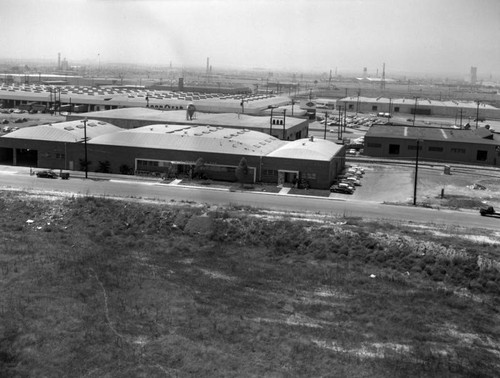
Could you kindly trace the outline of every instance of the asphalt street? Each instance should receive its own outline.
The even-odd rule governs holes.
[[[153,181],[140,181],[121,177],[109,180],[76,178],[71,176],[69,180],[39,178],[29,173],[29,169],[18,167],[0,167],[0,189],[7,190],[11,189],[46,192],[62,192],[71,194],[127,198],[137,198],[164,201],[189,202],[204,203],[212,205],[235,205],[283,211],[320,213],[334,215],[358,217],[375,220],[387,220],[405,222],[414,222],[420,224],[433,224],[453,227],[478,228],[496,230],[500,229],[500,219],[481,217],[477,211],[458,211],[383,204],[376,202],[349,199],[341,200],[333,198],[275,194],[259,192],[243,191],[232,192],[227,189],[164,184]]]

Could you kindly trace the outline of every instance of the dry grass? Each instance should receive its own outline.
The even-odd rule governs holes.
[[[359,219],[321,217],[319,222],[294,214],[277,214],[234,208],[217,209],[163,204],[143,204],[95,198],[37,199],[6,191],[0,201],[2,246],[0,250],[0,377],[46,377],[259,376],[293,377],[316,376],[396,377],[427,376],[495,376],[500,366],[499,293],[498,255],[495,246],[454,237],[461,230],[440,230],[445,236],[403,225],[367,223]]]

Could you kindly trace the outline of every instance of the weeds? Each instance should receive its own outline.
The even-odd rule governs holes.
[[[208,208],[166,204],[140,204],[93,197],[75,197],[53,202],[25,200],[11,194],[0,200],[1,224],[16,223],[16,228],[1,227],[0,236],[5,241],[0,248],[0,376],[157,376],[161,374],[185,376],[385,376],[494,376],[498,368],[498,309],[499,279],[495,247],[451,238],[439,238],[398,225],[367,223],[358,217],[325,225],[283,217],[271,221],[249,216],[253,209],[232,207],[213,211]]]

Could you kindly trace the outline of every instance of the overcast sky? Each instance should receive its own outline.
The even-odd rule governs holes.
[[[164,64],[176,67],[196,65],[204,69],[207,56],[214,70],[220,67],[304,70],[345,70],[362,72],[364,66],[371,75],[385,63],[387,72],[429,72],[468,74],[471,66],[478,66],[478,76],[487,79],[490,74],[500,79],[500,0],[216,0],[119,0],[0,0],[0,58],[20,59],[31,58],[57,59],[58,52],[72,64],[85,59],[96,64],[110,62]]]

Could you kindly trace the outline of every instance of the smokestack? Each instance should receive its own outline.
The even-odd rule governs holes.
[[[210,65],[209,62],[209,57],[207,57],[206,69],[206,73],[208,76],[209,72]]]
[[[61,68],[61,54],[59,51],[58,56],[58,64],[57,69],[60,70]]]
[[[383,63],[383,70],[382,75],[381,88],[384,89],[385,89],[385,63]]]

